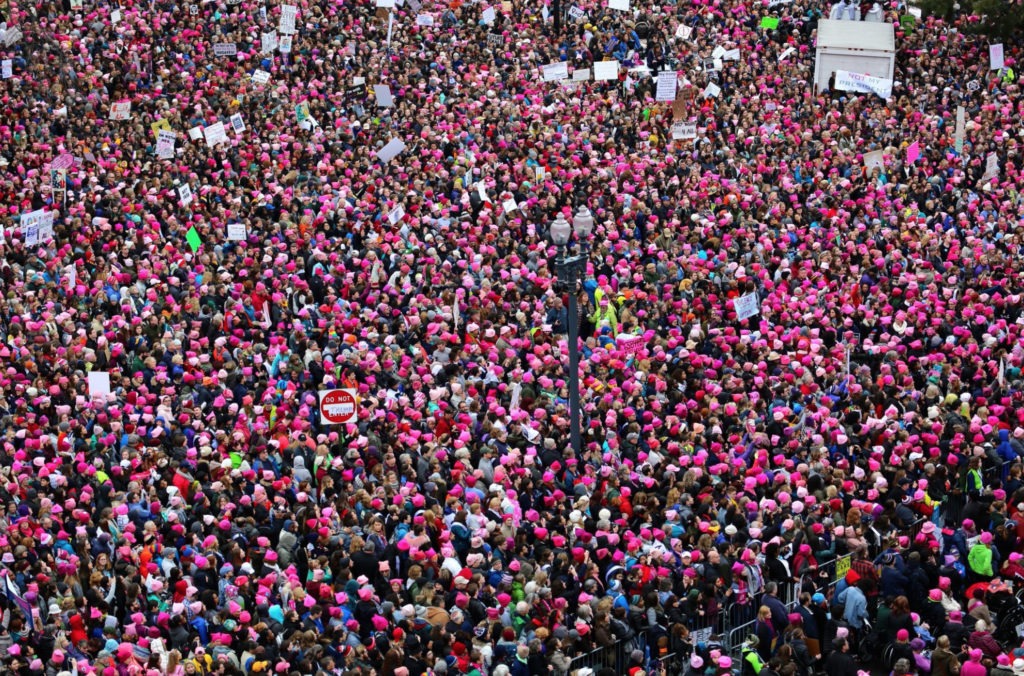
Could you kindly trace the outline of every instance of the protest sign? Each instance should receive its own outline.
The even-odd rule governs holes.
[[[104,398],[111,393],[111,389],[110,372],[104,371],[91,371],[87,374],[88,392],[91,399]]]
[[[565,61],[542,66],[543,79],[545,82],[560,81],[568,78],[568,63]]]
[[[280,53],[285,54],[291,53],[292,49],[293,39],[292,35],[281,35],[278,41],[278,49]]]
[[[574,21],[578,21],[582,19],[586,16],[586,12],[578,6],[573,5],[569,10],[569,15]]]
[[[4,59],[0,64],[0,69],[2,69],[2,79],[10,79],[13,75],[13,63],[12,59]]]
[[[257,69],[252,75],[252,79],[253,83],[258,84],[267,84],[270,79],[270,74],[269,72]]]
[[[379,160],[384,163],[388,162],[404,150],[406,146],[404,142],[400,139],[396,138],[389,141],[385,146],[378,150],[376,154]]]
[[[176,135],[173,131],[160,130],[157,136],[156,155],[161,159],[171,159],[174,155],[174,148],[176,140]]]
[[[616,80],[618,76],[619,63],[616,59],[611,61],[602,61],[594,63],[594,80],[599,81]]]
[[[373,88],[378,107],[394,107],[394,102],[390,88],[386,85],[374,85]]]
[[[957,154],[962,153],[965,136],[966,110],[964,106],[960,105],[957,108],[955,133],[954,138],[954,147]]]
[[[776,17],[763,17],[760,23],[760,27],[765,29],[772,30],[777,29],[779,24],[779,19]]]
[[[760,306],[756,292],[737,297],[734,301],[734,307],[738,321],[755,315],[760,312]]]
[[[676,28],[675,37],[684,40],[688,40],[692,34],[693,30],[690,26],[680,25]]]
[[[214,54],[217,56],[232,56],[237,55],[237,45],[234,43],[216,43],[214,46]]]
[[[181,206],[186,207],[193,201],[193,194],[189,185],[187,184],[181,184],[177,189]]]
[[[714,98],[719,96],[721,92],[721,88],[715,83],[711,82],[712,83],[708,83],[702,95],[706,98]]]
[[[186,241],[193,253],[197,252],[201,246],[202,242],[200,235],[193,225],[186,233]]]
[[[589,68],[576,68],[573,73],[572,80],[576,82],[587,81],[590,79],[591,74]]]
[[[656,101],[663,102],[674,101],[676,96],[677,82],[677,73],[674,71],[663,71],[658,73],[656,93]]]
[[[130,119],[132,102],[130,101],[112,102],[109,115],[109,120],[126,120]]]
[[[416,19],[416,23],[418,26],[429,27],[434,25],[434,19],[431,15],[427,14],[419,14]],[[488,37],[488,42],[491,42],[490,38],[490,34]]]
[[[630,7],[630,3],[629,0],[608,0],[608,8],[621,11],[629,11]]]
[[[297,6],[287,5],[282,5],[278,28],[278,32],[284,35],[290,35],[296,32],[295,29],[297,13],[298,9]]]
[[[404,208],[401,204],[397,204],[388,214],[388,220],[393,226],[401,221],[405,214]]]
[[[215,147],[220,143],[227,143],[228,139],[223,121],[219,121],[204,128],[204,133],[205,139],[209,147]]]
[[[680,140],[695,139],[697,135],[697,131],[696,124],[693,124],[681,122],[677,122],[672,125],[672,138],[676,140]]]
[[[908,164],[913,164],[920,156],[920,147],[919,142],[915,141],[907,147],[906,156],[906,160]]]
[[[484,24],[489,25],[495,22],[496,16],[496,12],[494,7],[487,7],[483,12],[481,17]]]
[[[69,153],[63,153],[51,161],[51,168],[56,169],[66,169],[71,168],[74,164],[74,156]]]
[[[865,168],[869,170],[869,171],[875,168],[884,169],[884,157],[882,149],[863,154],[863,160]]]
[[[1004,49],[1002,43],[989,45],[990,70],[999,70],[1005,67]]]
[[[270,33],[261,33],[261,53],[266,54],[272,53],[277,50],[279,41],[276,31],[271,31]]]
[[[835,76],[835,89],[843,91],[873,93],[884,99],[889,99],[892,95],[893,82],[891,79],[879,78],[864,74],[854,73],[843,70],[837,70]]]
[[[246,129],[244,122],[240,113],[234,113],[229,119],[232,128],[235,133],[239,134],[243,133]]]
[[[247,235],[245,223],[229,223],[227,226],[227,237],[228,241],[244,241]]]

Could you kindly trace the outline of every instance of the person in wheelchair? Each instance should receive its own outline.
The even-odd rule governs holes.
[[[895,642],[890,645],[888,664],[894,665],[901,660],[906,660],[910,665],[914,664],[914,657],[913,650],[910,645],[910,633],[905,629],[902,628],[897,631]]]
[[[943,628],[943,630],[950,644],[950,650],[956,654],[959,654],[967,644],[971,634],[970,629],[963,624],[963,612],[958,610],[950,612],[948,619]]]

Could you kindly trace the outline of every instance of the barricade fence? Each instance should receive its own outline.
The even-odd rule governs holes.
[[[605,667],[610,667],[623,674],[629,666],[632,651],[638,649],[644,652],[645,664],[657,659],[669,675],[685,672],[687,656],[677,650],[660,657],[648,640],[645,630],[632,638],[619,640],[608,646],[590,651],[574,658],[569,669],[570,675],[587,666],[595,671]],[[744,641],[756,631],[757,619],[743,617],[741,622],[732,621],[744,615],[736,611],[733,603],[721,607],[717,615],[711,618],[700,617],[687,623],[691,643],[719,644],[724,652],[731,655],[736,665]],[[816,588],[830,600],[837,583],[845,577],[850,568],[853,554],[847,553],[821,563],[818,567],[828,573],[828,582]],[[951,494],[939,507],[941,518],[946,523],[956,523],[967,501],[963,494]],[[788,612],[794,611],[799,603],[801,581],[791,581],[779,585],[777,594]],[[921,531],[921,527],[931,518],[923,517],[897,531],[899,536],[906,536],[912,541]],[[985,485],[1000,476],[1005,476],[1009,467],[1017,460],[987,469],[983,472]],[[869,554],[872,559],[880,553],[882,541],[869,543]],[[755,613],[762,603],[759,597],[756,602],[749,602]]]

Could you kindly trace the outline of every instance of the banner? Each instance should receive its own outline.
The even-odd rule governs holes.
[[[873,93],[884,99],[889,99],[892,95],[893,80],[889,79],[879,78],[868,75],[839,70],[835,76],[835,88],[843,91]]]

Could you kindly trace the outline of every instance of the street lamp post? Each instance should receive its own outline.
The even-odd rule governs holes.
[[[579,381],[579,339],[578,330],[579,324],[577,300],[577,286],[585,274],[589,251],[589,238],[593,228],[593,218],[586,207],[581,206],[575,215],[571,226],[560,213],[550,227],[550,236],[558,251],[555,265],[557,280],[561,288],[567,290],[569,298],[567,335],[568,339],[569,363],[568,371],[571,445],[577,458],[581,457],[581,435]],[[577,254],[569,256],[569,240],[575,232]]]

